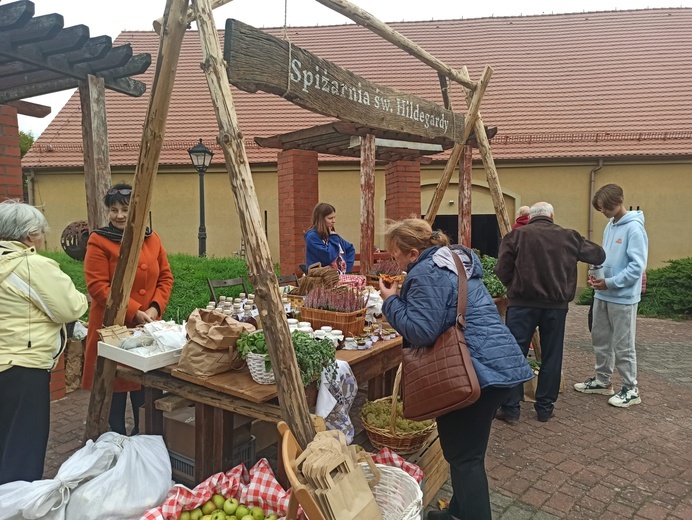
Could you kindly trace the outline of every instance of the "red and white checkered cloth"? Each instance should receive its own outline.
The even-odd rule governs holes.
[[[419,484],[423,481],[424,474],[421,468],[415,464],[408,462],[389,448],[383,448],[372,458],[376,464],[381,464],[399,468],[403,470],[413,477]]]
[[[181,485],[177,485],[172,488],[162,505],[145,513],[140,520],[177,520],[182,510],[191,510],[205,503],[215,494],[220,494],[226,497],[236,497],[241,503],[251,506],[258,506],[264,509],[268,515],[271,511],[281,518],[285,516],[288,506],[290,492],[285,491],[277,481],[267,460],[263,458],[258,461],[249,472],[242,463],[225,473],[217,473],[201,483],[193,490]]]

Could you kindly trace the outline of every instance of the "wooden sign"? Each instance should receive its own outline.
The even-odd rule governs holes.
[[[434,103],[398,90],[375,84],[309,52],[236,20],[230,19],[226,23],[224,56],[227,66],[229,82],[241,90],[250,92],[263,91],[281,96],[294,103],[313,112],[372,127],[408,133],[431,138],[445,137],[460,144],[464,128],[464,116],[445,109]]]

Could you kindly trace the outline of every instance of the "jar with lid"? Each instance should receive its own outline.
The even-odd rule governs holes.
[[[245,305],[242,316],[239,321],[248,323],[252,324],[255,328],[259,328],[258,327],[257,321],[253,315],[253,310],[251,306]]]
[[[222,295],[220,296],[219,297],[219,302],[225,302],[227,298],[226,296]]]
[[[232,314],[231,314],[233,318],[239,321],[241,321],[243,316],[243,310],[240,304],[236,302],[233,306]]]

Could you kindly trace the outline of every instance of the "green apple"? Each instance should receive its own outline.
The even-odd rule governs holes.
[[[201,508],[204,515],[209,515],[217,509],[216,505],[210,500],[203,504]]]
[[[234,515],[239,505],[238,499],[234,498],[230,498],[224,501],[223,508],[224,512],[228,515]]]
[[[251,517],[255,520],[263,520],[265,519],[265,515],[263,509],[259,507],[253,507],[250,511]]]
[[[225,501],[225,499],[222,495],[218,494],[214,494],[211,499],[214,504],[215,504],[217,510],[218,509],[222,509]]]
[[[179,520],[191,520],[191,512],[189,511],[182,511],[179,517]]]
[[[265,516],[265,520],[278,520],[278,518],[275,514],[271,514],[266,517]]]
[[[250,512],[248,508],[244,505],[240,505],[236,510],[235,515],[236,516],[238,520],[240,520],[245,516],[250,514]]]
[[[211,520],[211,515],[204,515],[201,520]]]
[[[201,520],[201,519],[204,514],[201,509],[201,508],[198,507],[190,511],[190,520]]]
[[[253,520],[253,519],[252,515],[249,514],[244,516],[239,520]]]
[[[227,520],[227,517],[224,511],[219,509],[219,510],[214,511],[211,516],[211,520]]]

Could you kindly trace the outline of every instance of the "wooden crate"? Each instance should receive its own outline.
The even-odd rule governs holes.
[[[438,491],[447,480],[449,476],[449,465],[443,456],[438,433],[436,428],[419,451],[412,455],[405,457],[408,461],[417,465],[422,469],[424,474],[423,489],[423,507],[427,506],[434,498]]]

